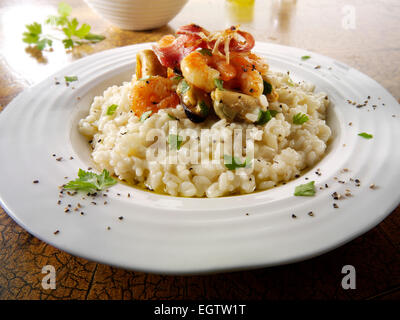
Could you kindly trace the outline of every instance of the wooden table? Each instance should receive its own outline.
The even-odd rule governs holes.
[[[207,276],[163,276],[118,269],[72,256],[42,242],[28,233],[20,227],[0,209],[0,299],[202,299],[206,298],[251,299],[400,299],[400,230],[399,206],[394,212],[375,228],[347,244],[331,252],[307,261],[279,267]],[[153,31],[135,32],[119,30],[97,16],[80,0],[66,0],[73,8],[72,15],[92,26],[94,32],[104,34],[108,39],[95,45],[66,53],[62,46],[55,45],[54,52],[45,52],[41,59],[34,58],[21,40],[25,24],[35,21],[42,21],[50,14],[55,13],[58,0],[1,0],[0,8],[0,110],[5,107],[19,92],[46,77],[66,64],[83,56],[114,47],[156,40],[164,34],[172,33],[180,25],[195,22],[211,30],[224,28],[241,20],[242,27],[255,35],[256,40],[265,41],[304,48],[332,57],[360,70],[378,81],[392,93],[396,99],[400,99],[400,37],[399,26],[400,7],[397,0],[368,1],[360,0],[345,1],[313,0],[256,0],[255,5],[238,14],[230,3],[220,0],[190,0],[184,9],[167,26]],[[354,265],[357,273],[357,290],[342,290],[342,267],[347,264]],[[43,275],[40,271],[44,265],[54,265],[57,271],[57,288],[53,290],[43,290],[41,284]]]

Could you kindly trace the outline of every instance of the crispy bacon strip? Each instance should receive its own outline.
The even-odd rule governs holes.
[[[191,34],[198,35],[200,32],[205,33],[203,34],[207,36],[211,33],[205,29],[195,24],[188,24],[190,25],[180,26],[176,32],[176,34]]]
[[[173,68],[179,65],[180,61],[187,55],[198,48],[202,47],[203,48],[205,47],[202,40],[197,35],[187,34],[182,34],[171,43],[165,46],[158,45],[154,45],[153,49],[158,58],[160,62],[163,66]]]

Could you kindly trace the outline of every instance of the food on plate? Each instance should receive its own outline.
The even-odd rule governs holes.
[[[192,24],[178,28],[176,37],[172,35],[164,36],[153,48],[138,52],[136,58],[136,72],[131,81],[106,89],[102,96],[95,97],[87,117],[80,120],[79,129],[91,141],[93,161],[100,170],[106,170],[123,181],[163,194],[188,197],[217,197],[238,194],[248,194],[256,191],[268,189],[298,177],[308,168],[312,167],[324,156],[332,132],[326,122],[326,117],[329,100],[325,93],[314,93],[314,85],[304,82],[294,83],[288,73],[273,72],[264,58],[251,51],[254,45],[254,37],[235,26],[219,32],[210,32],[199,26]]]

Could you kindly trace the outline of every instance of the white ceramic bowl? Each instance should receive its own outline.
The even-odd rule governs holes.
[[[188,0],[85,0],[86,3],[98,14],[106,20],[122,29],[131,30],[144,30],[158,28],[168,23],[171,19],[175,17],[186,3]]]

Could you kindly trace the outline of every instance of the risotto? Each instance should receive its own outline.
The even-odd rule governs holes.
[[[187,106],[182,98],[174,106],[168,105],[156,109],[151,105],[139,112],[131,106],[135,98],[135,87],[140,81],[145,84],[149,81],[138,78],[138,71],[131,81],[106,89],[102,96],[95,97],[87,117],[79,121],[79,131],[91,141],[93,161],[99,169],[106,169],[121,180],[133,185],[138,185],[162,194],[189,197],[218,197],[236,194],[248,194],[258,190],[265,190],[300,176],[303,170],[313,166],[324,156],[332,132],[325,121],[329,101],[326,93],[314,93],[314,85],[305,82],[294,83],[287,74],[265,70],[263,75],[272,89],[268,96],[258,97],[261,108],[258,112],[247,112],[241,117],[232,118],[218,113],[217,104],[223,102],[217,97],[219,87],[211,89],[211,102],[214,108],[204,119],[197,121],[188,115]],[[179,91],[180,84],[171,83],[171,92]],[[230,88],[221,87],[219,89],[229,91]],[[238,99],[243,99],[241,89]]]

